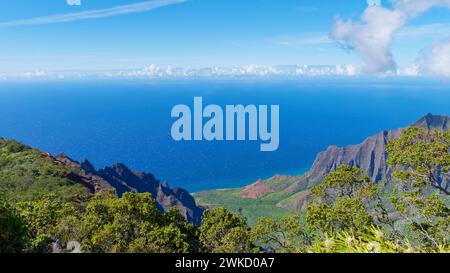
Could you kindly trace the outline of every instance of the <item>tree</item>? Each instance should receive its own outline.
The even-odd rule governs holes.
[[[24,220],[14,209],[0,201],[0,253],[18,253],[23,252],[26,247],[28,243],[28,231]]]
[[[312,189],[312,193],[316,198],[329,205],[335,202],[337,199],[346,197],[351,198],[365,199],[367,201],[373,201],[379,192],[378,193],[379,188],[361,169],[347,165],[340,165],[336,170],[326,175],[322,183]]]
[[[330,234],[334,232],[350,230],[351,229],[359,231],[365,230],[368,226],[386,221],[388,221],[386,216],[387,212],[383,205],[381,195],[380,186],[373,183],[367,175],[360,169],[346,165],[341,165],[336,170],[325,177],[322,183],[312,189],[313,198],[307,209],[307,223],[310,230],[318,232],[322,234]]]
[[[410,127],[398,138],[389,142],[387,149],[388,157],[387,164],[395,170],[393,174],[395,178],[404,183],[404,186],[409,187],[419,188],[423,190],[430,188],[438,189],[442,194],[450,195],[448,188],[449,182],[445,183],[443,177],[450,174],[450,132],[446,132],[435,130],[428,130],[415,127]]]
[[[450,218],[448,182],[450,175],[450,133],[434,130],[429,130],[412,127],[405,130],[402,136],[390,142],[387,147],[388,157],[387,163],[394,170],[393,175],[394,181],[397,182],[391,198],[394,207],[399,211],[401,218],[405,221],[412,237],[417,244],[429,247],[433,252],[443,244],[448,246],[450,235]]]
[[[177,207],[171,207],[168,211],[164,213],[163,221],[165,226],[169,226],[172,225],[179,229],[185,238],[184,239],[189,245],[188,252],[195,253],[200,251],[200,242],[199,238],[200,232],[196,225],[191,222],[186,222],[186,219],[182,215]]]
[[[130,243],[129,251],[137,253],[195,253],[199,251],[199,229],[192,223],[188,223],[180,213],[177,207],[173,207],[163,214],[162,215],[162,225],[153,228],[143,236]]]
[[[306,229],[303,227],[299,216],[289,216],[281,219],[265,218],[260,218],[255,226],[252,227],[252,239],[262,245],[266,251],[273,251],[281,253],[293,253],[298,252],[300,248],[311,243],[311,236]]]
[[[255,251],[251,238],[249,229],[244,219],[241,215],[232,213],[223,208],[217,208],[215,209],[205,211],[203,217],[200,229],[200,241],[205,252],[222,253],[247,253]]]
[[[140,194],[132,193],[126,193],[120,198],[116,198],[114,193],[97,195],[88,203],[82,225],[84,233],[82,245],[86,251],[107,253],[112,252],[150,252],[185,253],[191,251],[195,248],[194,237],[196,233],[195,228],[192,224],[188,224],[173,210],[166,215],[158,210],[155,202],[150,193],[144,193]]]
[[[26,223],[30,242],[27,251],[40,253],[45,252],[51,252],[51,244],[57,242],[64,245],[75,238],[70,238],[77,226],[74,222],[78,222],[80,216],[79,213],[71,204],[61,201],[56,195],[51,194],[45,196],[38,200],[34,201],[20,202],[15,205],[18,212]]]

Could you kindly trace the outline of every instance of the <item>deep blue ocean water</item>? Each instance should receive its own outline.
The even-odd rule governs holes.
[[[313,79],[307,80],[261,79],[217,80],[102,80],[0,82],[0,136],[15,139],[42,150],[56,154],[62,151],[78,161],[87,158],[98,168],[117,162],[123,162],[135,170],[152,172],[161,180],[167,180],[171,186],[183,187],[193,192],[202,190],[243,186],[262,178],[267,178],[276,174],[300,174],[308,170],[315,158],[316,154],[331,145],[347,145],[361,142],[367,137],[385,129],[393,129],[411,124],[429,112],[437,114],[450,114],[450,83],[427,80],[363,80]],[[171,108],[178,103],[192,105],[194,96],[203,96],[203,104],[259,104],[280,104],[280,149],[276,152],[266,153],[260,152],[259,142],[174,142],[169,133],[174,120],[170,116]]]

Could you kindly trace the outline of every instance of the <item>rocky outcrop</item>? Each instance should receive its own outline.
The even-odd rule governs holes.
[[[310,172],[307,174],[306,179],[309,181],[320,181],[327,174],[333,171],[339,166],[345,164],[360,168],[375,181],[379,181],[384,179],[388,179],[390,175],[390,171],[386,163],[387,155],[385,151],[389,141],[400,136],[402,129],[399,129],[394,131],[383,131],[367,139],[362,143],[360,144],[343,147],[330,146],[327,150],[318,154]]]
[[[385,179],[389,180],[391,175],[391,171],[386,163],[387,155],[386,150],[386,146],[389,141],[400,136],[404,128],[391,131],[387,130],[368,138],[360,144],[343,147],[330,146],[327,150],[318,154],[314,163],[310,171],[305,178],[308,182],[321,181],[325,175],[333,171],[339,166],[345,164],[360,168],[371,177],[373,181],[378,182]],[[447,131],[450,120],[449,116],[440,116],[429,114],[424,117],[412,125],[417,127],[431,130],[432,129]]]
[[[442,131],[448,131],[449,129],[450,124],[450,120],[449,116],[445,115],[434,115],[430,113],[418,121],[414,124],[411,126],[428,129],[428,130],[435,129]]]
[[[106,181],[115,188],[119,196],[126,192],[135,192],[139,193],[148,192],[154,197],[159,208],[166,211],[173,207],[177,207],[182,215],[188,220],[198,225],[200,224],[203,211],[201,208],[197,207],[194,199],[186,190],[179,188],[171,189],[167,183],[161,183],[155,178],[153,174],[133,171],[123,164],[115,164],[110,167],[106,167],[95,172],[95,175],[102,177]]]
[[[266,180],[260,180],[253,184],[239,190],[239,194],[242,198],[255,199],[264,198],[267,194],[274,193],[281,193],[282,199],[278,200],[277,207],[295,211],[305,209],[310,197],[310,192],[309,188],[321,182],[326,175],[334,171],[338,167],[345,164],[357,167],[365,171],[366,174],[370,176],[373,181],[378,182],[382,180],[390,180],[392,172],[386,162],[387,158],[386,147],[390,140],[400,137],[405,128],[401,128],[396,130],[386,130],[368,138],[359,144],[343,147],[331,146],[325,151],[319,153],[316,158],[310,171],[302,176],[286,177],[288,176],[275,176]],[[434,129],[444,131],[448,131],[450,123],[450,118],[445,115],[435,115],[429,114],[411,125],[429,130]],[[450,178],[443,175],[441,183],[449,185]]]
[[[171,189],[168,183],[160,183],[153,174],[133,171],[123,164],[118,163],[108,167],[98,170],[87,160],[80,163],[63,154],[60,154],[54,158],[49,155],[47,157],[57,163],[70,167],[72,171],[65,174],[65,178],[81,184],[87,187],[93,192],[97,193],[114,188],[118,196],[122,196],[126,192],[134,192],[139,193],[150,192],[155,199],[157,205],[160,210],[166,211],[173,207],[177,207],[182,215],[189,221],[199,225],[201,221],[203,210],[197,206],[194,199],[186,190],[178,188]]]
[[[45,156],[52,161],[57,164],[62,165],[69,167],[70,171],[69,171],[63,175],[65,179],[66,178],[70,180],[83,185],[88,188],[91,192],[96,193],[100,193],[113,188],[107,181],[102,178],[93,174],[92,172],[88,172],[84,171],[81,164],[74,160],[69,157],[63,153],[60,154],[54,158],[48,153],[44,153]]]

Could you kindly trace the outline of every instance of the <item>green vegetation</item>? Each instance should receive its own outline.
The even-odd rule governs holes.
[[[149,193],[141,194],[126,193],[120,198],[116,198],[114,193],[97,195],[88,203],[85,214],[79,224],[80,230],[80,236],[78,239],[84,247],[84,251],[93,252],[140,252],[163,253],[180,253],[195,252],[198,244],[198,233],[194,225],[186,222],[176,209],[172,210],[167,213],[163,213],[158,210],[155,202]]]
[[[251,226],[255,225],[260,217],[267,217],[279,219],[289,216],[293,212],[297,212],[306,206],[310,193],[310,189],[317,184],[317,181],[312,181],[305,182],[304,176],[290,176],[278,175],[265,180],[260,180],[256,183],[245,188],[233,189],[215,190],[200,192],[194,195],[196,202],[202,206],[209,207],[224,207],[233,212],[242,214],[243,216]]]
[[[261,245],[262,248],[268,251],[274,251],[284,253],[290,253],[301,252],[303,246],[311,245],[313,237],[309,232],[304,222],[304,217],[295,215],[279,219],[269,218],[260,218],[257,223],[252,229],[252,237],[257,244]]]
[[[27,240],[27,229],[26,224],[23,218],[18,215],[17,211],[12,208],[8,205],[0,202],[0,253],[12,253],[21,252],[25,247]]]
[[[2,232],[0,252],[34,252],[41,253],[59,251],[71,241],[81,242],[81,251],[98,253],[109,252],[143,252],[166,253],[180,253],[195,252],[199,250],[198,229],[192,224],[186,222],[176,209],[163,213],[158,210],[154,200],[149,193],[141,194],[125,193],[122,198],[118,198],[111,192],[97,195],[88,202],[85,209],[79,210],[69,203],[63,203],[53,195],[46,196],[40,200],[15,203],[14,208],[0,207],[1,215],[0,228]]]
[[[279,196],[283,193],[272,193],[260,198],[256,199],[242,198],[240,195],[240,191],[232,189],[233,190],[218,190],[199,193],[194,196],[197,202],[205,206],[224,207],[233,212],[242,214],[243,216],[250,225],[254,225],[260,217],[275,217],[280,218],[289,215],[289,211],[282,208],[277,207],[277,203],[283,198]]]
[[[387,216],[387,212],[382,203],[381,191],[380,186],[373,183],[367,175],[360,169],[346,165],[341,165],[333,172],[326,176],[323,182],[312,189],[313,199],[307,209],[307,222],[310,230],[325,234],[351,230],[363,230],[372,225],[388,222]]]
[[[414,239],[422,245],[432,248],[438,248],[441,242],[450,243],[450,216],[448,184],[443,181],[442,177],[449,174],[450,166],[450,133],[435,130],[429,131],[413,127],[406,130],[402,137],[391,142],[387,148],[389,155],[388,164],[395,168],[394,177],[399,185],[394,189],[391,199],[395,208],[407,224],[407,230],[414,235]]]
[[[45,195],[52,193],[66,201],[87,200],[91,195],[88,189],[65,178],[64,175],[71,171],[69,167],[56,164],[50,160],[46,159],[44,154],[39,151],[14,141],[7,140],[0,138],[0,194],[3,198],[12,202],[31,200],[36,200]]]
[[[200,241],[202,244],[202,250],[209,253],[246,253],[255,252],[254,246],[251,239],[250,230],[242,216],[238,214],[229,213],[225,208],[217,208],[217,209],[206,211],[203,217],[202,224],[200,228]]]
[[[79,211],[71,204],[63,201],[54,194],[42,196],[41,199],[33,201],[22,201],[15,204],[14,209],[21,217],[26,224],[28,238],[25,250],[28,252],[40,253],[50,251],[51,244],[57,240],[61,241],[65,243],[69,242],[76,231],[75,227],[76,223],[80,216]]]
[[[298,194],[285,191],[274,193],[266,188],[261,191],[250,191],[246,194],[258,194],[259,198],[242,198],[242,193],[236,190],[218,191],[205,195],[200,194],[197,198],[212,202],[215,194],[234,204],[233,212],[221,207],[205,211],[200,228],[186,222],[175,208],[165,213],[157,209],[155,201],[150,194],[125,193],[120,199],[112,192],[96,194],[82,201],[72,198],[80,193],[77,187],[60,177],[64,169],[40,161],[38,152],[14,142],[2,142],[1,173],[3,194],[0,203],[0,252],[62,252],[73,241],[80,242],[81,251],[98,253],[109,252],[192,253],[245,253],[254,252],[307,253],[431,252],[450,252],[450,233],[449,196],[446,185],[450,167],[450,133],[410,128],[399,138],[389,143],[387,150],[389,157],[388,164],[394,171],[392,180],[383,184],[376,184],[360,169],[345,165],[340,166],[320,183],[308,190],[310,194],[304,213],[289,214],[280,208],[276,217],[245,218],[247,210],[275,207],[280,196],[284,198]],[[295,183],[293,179],[279,178],[270,186],[286,188]],[[25,177],[36,183],[39,187],[30,184],[28,188],[36,197],[24,190],[22,184]],[[252,214],[262,216],[273,211]],[[51,186],[44,184],[48,177]]]
[[[365,232],[356,232],[352,230],[345,232],[336,233],[330,236],[328,236],[323,240],[317,240],[310,246],[305,249],[305,252],[310,253],[448,253],[450,250],[447,246],[439,246],[438,248],[432,249],[423,248],[420,246],[414,246],[408,241],[397,241],[387,238],[383,230],[376,227],[371,227]]]

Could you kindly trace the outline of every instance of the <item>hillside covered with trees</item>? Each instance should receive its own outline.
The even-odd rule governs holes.
[[[0,253],[72,252],[115,253],[119,252],[146,253],[258,253],[279,252],[283,253],[386,252],[450,252],[450,239],[449,190],[445,182],[450,172],[450,132],[410,127],[399,137],[390,141],[386,148],[388,156],[387,164],[393,171],[391,181],[375,181],[361,169],[344,164],[325,176],[321,182],[309,189],[311,196],[304,210],[275,218],[261,217],[250,226],[246,218],[238,212],[231,212],[224,208],[216,207],[205,211],[199,225],[187,221],[176,206],[168,210],[161,210],[151,193],[124,192],[119,198],[112,187],[93,192],[84,185],[67,178],[66,174],[71,172],[66,165],[56,165],[42,158],[42,153],[14,141],[0,140]]]

